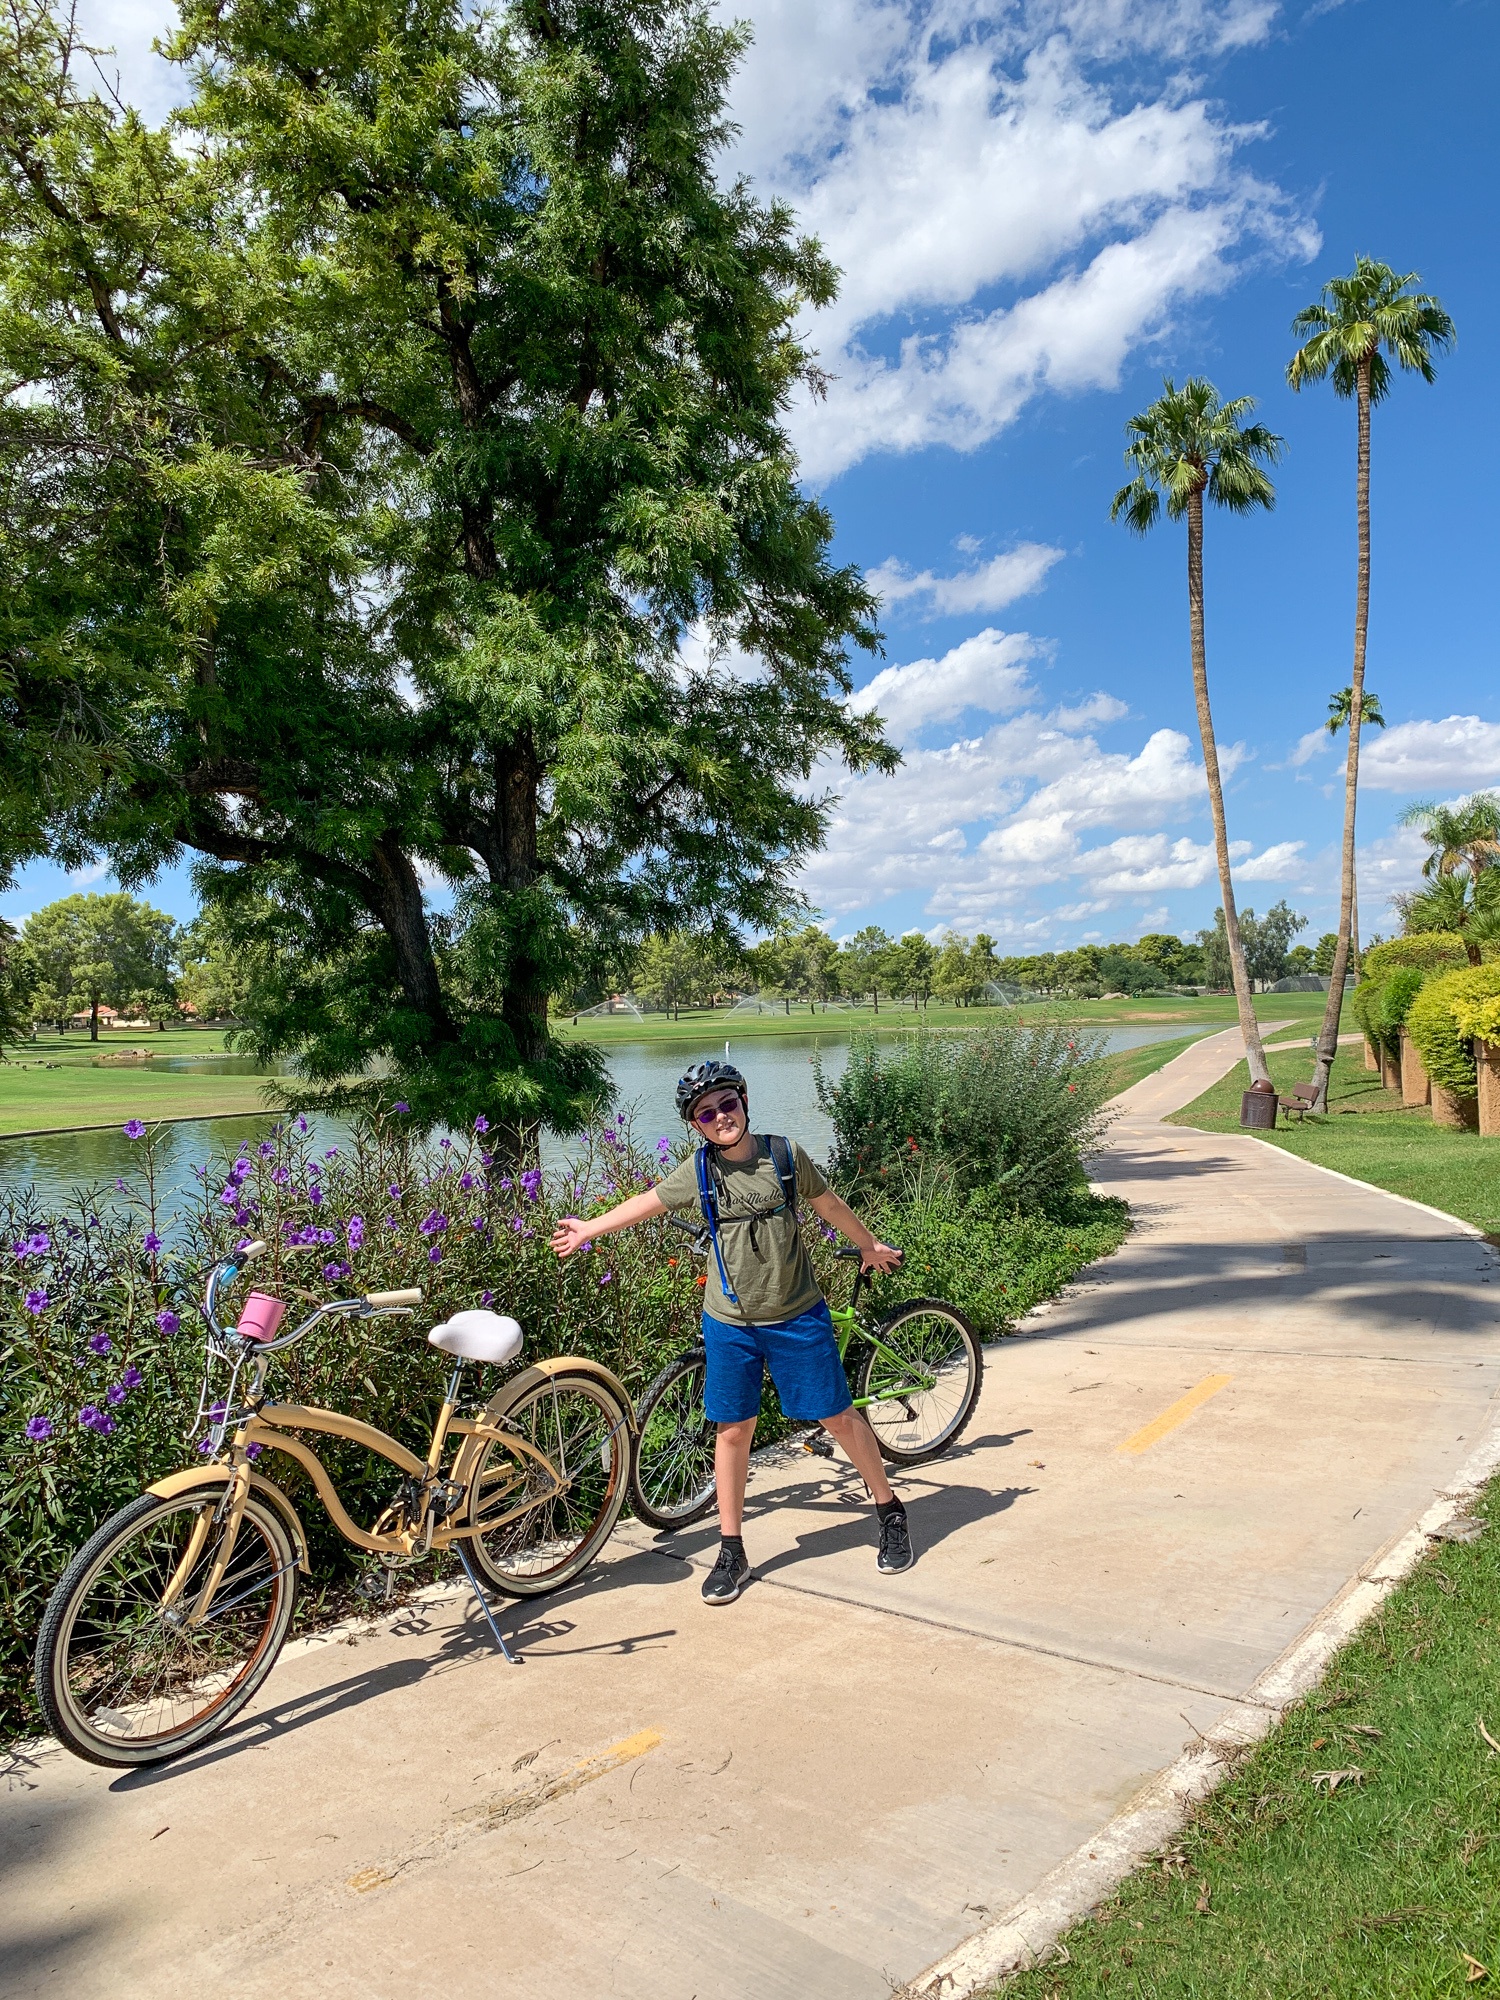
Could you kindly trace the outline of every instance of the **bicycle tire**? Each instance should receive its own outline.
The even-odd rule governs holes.
[[[275,1508],[254,1493],[246,1501],[229,1567],[215,1595],[224,1607],[195,1628],[148,1615],[152,1578],[170,1577],[203,1508],[217,1509],[226,1488],[219,1481],[166,1498],[145,1493],[106,1521],[75,1556],[47,1601],[33,1662],[36,1695],[49,1728],[65,1747],[85,1761],[112,1768],[133,1768],[166,1762],[211,1740],[241,1711],[266,1679],[286,1637],[296,1600],[296,1555],[288,1529]],[[189,1577],[207,1576],[224,1528],[211,1526]],[[230,1623],[216,1623],[238,1608],[241,1615]],[[140,1664],[133,1667],[125,1655],[138,1653]],[[178,1601],[192,1596],[191,1581]]]
[[[637,1408],[637,1435],[632,1456],[630,1498],[635,1516],[662,1533],[687,1526],[709,1514],[716,1502],[714,1451],[716,1427],[709,1423],[702,1406],[706,1359],[704,1349],[699,1345],[678,1355],[654,1379]]]
[[[567,1498],[554,1497],[487,1533],[464,1538],[482,1575],[501,1594],[517,1598],[539,1598],[575,1580],[601,1550],[617,1523],[629,1486],[631,1414],[595,1374],[553,1374],[506,1412],[505,1421],[556,1465],[559,1455],[567,1482]],[[468,1518],[482,1505],[485,1474],[498,1455],[515,1464],[501,1443],[488,1444],[473,1477]],[[502,1512],[513,1510],[517,1497],[512,1487],[503,1497]],[[567,1472],[570,1453],[575,1470]]]
[[[936,1434],[917,1445],[914,1432],[916,1396],[889,1403],[871,1402],[864,1410],[886,1462],[908,1466],[929,1461],[952,1447],[970,1422],[982,1388],[983,1358],[980,1342],[967,1318],[947,1301],[926,1298],[908,1301],[888,1315],[875,1329],[878,1339],[899,1351],[899,1330],[920,1320],[948,1325],[955,1337],[952,1347],[939,1352],[928,1340],[924,1360],[936,1364],[953,1378],[952,1386],[932,1411],[940,1420]],[[858,1375],[858,1398],[879,1394],[879,1371],[888,1365],[876,1347],[866,1344]],[[959,1356],[967,1373],[961,1382],[955,1378]],[[900,1422],[884,1414],[900,1410]]]

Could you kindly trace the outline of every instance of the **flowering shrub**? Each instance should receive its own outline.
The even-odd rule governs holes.
[[[595,1131],[574,1168],[560,1175],[508,1171],[488,1148],[482,1119],[467,1139],[433,1147],[412,1136],[400,1107],[359,1127],[346,1145],[320,1149],[301,1117],[198,1174],[197,1196],[184,1214],[158,1214],[153,1136],[136,1123],[139,1171],[105,1200],[84,1194],[69,1214],[39,1213],[31,1188],[0,1193],[0,1533],[0,1708],[8,1732],[35,1726],[28,1686],[30,1652],[44,1602],[67,1561],[98,1524],[161,1475],[190,1463],[203,1438],[193,1425],[203,1373],[202,1280],[211,1261],[253,1236],[268,1243],[252,1283],[288,1301],[290,1323],[321,1299],[421,1284],[426,1298],[417,1316],[330,1324],[274,1362],[273,1394],[346,1411],[425,1451],[448,1365],[426,1345],[426,1329],[457,1309],[481,1305],[512,1313],[525,1330],[524,1359],[572,1351],[604,1361],[636,1397],[663,1363],[697,1336],[702,1277],[685,1239],[659,1224],[602,1239],[560,1264],[547,1240],[563,1214],[589,1215],[651,1185],[674,1164],[674,1141],[639,1145],[626,1118]],[[1024,1223],[920,1172],[920,1161],[860,1198],[869,1225],[909,1253],[903,1273],[881,1284],[881,1306],[918,1293],[948,1295],[992,1334],[1120,1238],[1118,1205],[1096,1203],[1074,1223]],[[295,1499],[309,1535],[316,1586],[348,1578],[361,1562],[333,1531],[300,1468],[272,1453],[270,1470]],[[391,1498],[398,1476],[390,1465],[328,1438],[316,1443],[355,1518],[372,1519]],[[833,1262],[828,1234],[809,1216],[809,1245],[832,1298],[846,1297],[851,1267]],[[316,1615],[318,1598],[306,1592],[299,1617]],[[767,1431],[781,1422],[768,1394]]]

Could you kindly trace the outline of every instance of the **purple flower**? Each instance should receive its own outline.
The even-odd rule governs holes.
[[[430,1212],[419,1225],[419,1232],[425,1236],[431,1236],[446,1231],[449,1226],[449,1219],[443,1214],[435,1210]]]
[[[95,1355],[106,1356],[112,1352],[112,1342],[107,1334],[100,1332],[93,1336],[88,1343],[89,1348]]]
[[[28,1252],[33,1255],[39,1255],[46,1254],[52,1248],[50,1237],[43,1231],[39,1231],[32,1234],[27,1243]]]
[[[268,1140],[262,1140],[257,1149],[260,1157],[265,1158],[273,1157],[274,1152],[274,1144]]]
[[[238,1206],[240,1198],[237,1187],[233,1184],[227,1184],[221,1192],[219,1199],[221,1204],[232,1208]]]
[[[39,1314],[47,1309],[49,1302],[48,1293],[42,1289],[34,1289],[28,1291],[25,1298],[25,1307],[28,1312]]]
[[[505,1177],[500,1180],[499,1185],[500,1191],[507,1192],[512,1189],[513,1183],[510,1178]]]
[[[384,1220],[383,1226],[390,1230],[399,1230],[401,1225],[398,1217],[389,1214]]]
[[[442,1248],[440,1244],[436,1244],[430,1249],[428,1255],[428,1261],[435,1264],[440,1262],[442,1257]]]
[[[310,1205],[316,1207],[322,1204],[323,1196],[321,1189],[314,1185],[309,1187],[306,1195]]]
[[[120,1177],[115,1177],[114,1185],[117,1190],[124,1191],[126,1187],[124,1179]]]
[[[488,1307],[493,1303],[494,1295],[492,1291],[486,1290],[481,1293],[480,1300],[481,1307]],[[45,1418],[38,1421],[46,1422]]]
[[[449,1138],[445,1137],[439,1141],[440,1149],[447,1150],[451,1149],[452,1142]]]
[[[402,1196],[402,1190],[399,1184],[393,1183],[388,1185],[388,1194],[390,1199],[395,1200],[400,1200]]]
[[[53,1435],[54,1427],[50,1419],[42,1415],[37,1415],[29,1419],[25,1428],[25,1437],[34,1444],[45,1441]]]
[[[141,1385],[144,1379],[140,1371],[135,1365],[131,1364],[126,1367],[121,1376],[121,1384],[126,1389],[132,1389]]]
[[[169,1308],[163,1307],[156,1316],[156,1323],[160,1331],[165,1335],[169,1336],[177,1333],[180,1323],[179,1316]]]
[[[117,1406],[125,1401],[128,1392],[123,1385],[117,1383],[110,1386],[106,1392],[106,1402],[112,1406]]]
[[[541,1170],[532,1169],[519,1176],[519,1184],[523,1194],[528,1201],[535,1202],[539,1197],[542,1181]]]
[[[522,1219],[520,1215],[516,1215],[511,1218],[510,1226],[514,1233],[520,1233],[524,1227]]]
[[[347,1237],[348,1247],[351,1253],[359,1250],[364,1242],[366,1227],[363,1217],[359,1213],[350,1217],[347,1227]]]
[[[295,1120],[295,1129],[300,1133],[305,1134],[309,1128],[305,1116],[299,1115]]]
[[[326,1150],[324,1156],[325,1160],[334,1160],[338,1155],[338,1147],[333,1147]]]
[[[126,1121],[122,1128],[124,1136],[131,1140],[136,1140],[144,1136],[147,1128],[141,1120],[133,1118]]]
[[[473,1129],[478,1133],[486,1133],[489,1128],[489,1122],[486,1116],[481,1113],[474,1118]]]
[[[200,1455],[211,1455],[213,1448],[211,1437],[205,1437],[198,1445],[197,1449]]]
[[[278,1166],[273,1169],[271,1177],[274,1184],[279,1185],[285,1185],[290,1179],[289,1170],[283,1166]]]
[[[459,1186],[466,1191],[472,1190],[475,1184],[475,1178],[470,1172],[466,1172],[460,1176]]]
[[[348,1273],[350,1267],[345,1263],[338,1261],[330,1261],[322,1267],[322,1274],[325,1279],[331,1281],[341,1278]]]
[[[153,1230],[148,1230],[143,1239],[143,1249],[149,1255],[156,1255],[162,1249],[162,1238]]]
[[[598,1280],[598,1286],[602,1287],[612,1281],[614,1275],[612,1271],[606,1271]]]
[[[337,1232],[327,1229],[320,1229],[310,1233],[308,1240],[317,1242],[326,1245],[331,1245],[337,1242]]]
[[[406,1101],[402,1100],[396,1102],[393,1107],[394,1114],[407,1114],[411,1110],[409,1105]]]
[[[237,1225],[242,1228],[246,1227],[250,1221],[252,1212],[250,1208],[243,1206],[238,1206],[235,1211],[234,1219]]]
[[[101,1436],[107,1436],[113,1433],[117,1427],[116,1420],[112,1415],[94,1405],[85,1405],[79,1412],[78,1419],[80,1426],[91,1429]]]
[[[664,1164],[670,1155],[672,1141],[664,1135],[656,1142],[656,1150],[659,1158]]]
[[[251,1442],[245,1447],[246,1457],[253,1462],[263,1453],[264,1446],[257,1442]]]
[[[241,1157],[236,1159],[230,1169],[230,1178],[237,1184],[242,1183],[248,1176],[252,1170],[252,1165],[249,1159]]]

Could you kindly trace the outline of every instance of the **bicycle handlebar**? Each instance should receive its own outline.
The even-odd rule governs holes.
[[[399,1290],[368,1293],[364,1295],[364,1303],[373,1310],[414,1307],[422,1302],[423,1294],[421,1288],[413,1287]]]

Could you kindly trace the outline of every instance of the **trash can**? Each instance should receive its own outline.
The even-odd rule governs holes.
[[[1278,1108],[1276,1091],[1273,1082],[1256,1082],[1242,1095],[1240,1124],[1242,1128],[1254,1130],[1275,1129]]]

